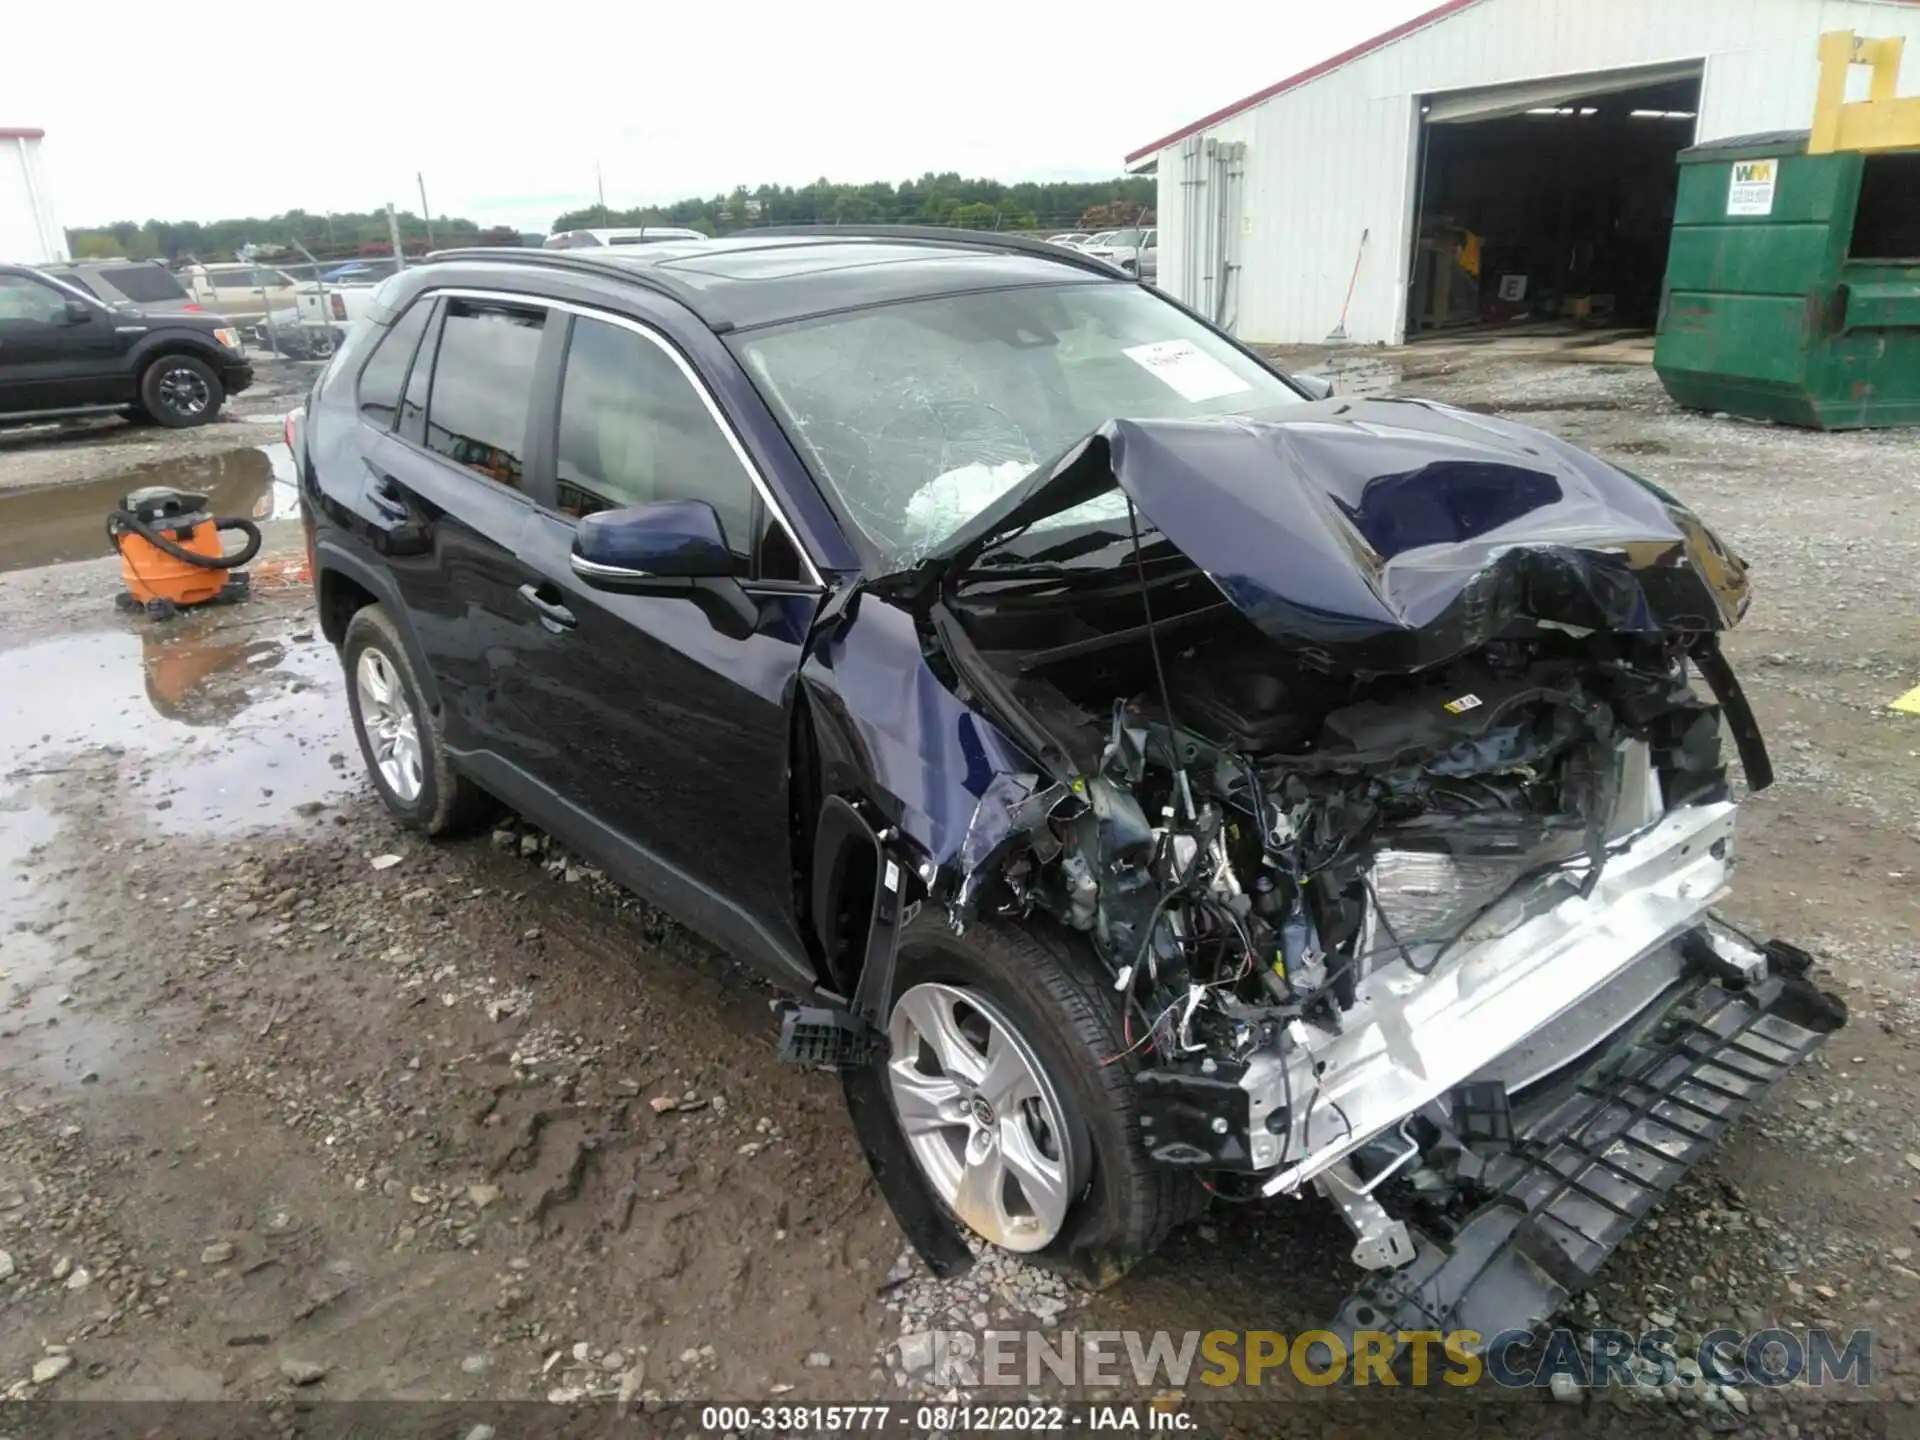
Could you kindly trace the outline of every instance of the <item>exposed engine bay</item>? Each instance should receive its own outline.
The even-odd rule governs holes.
[[[1339,686],[1245,656],[1201,656],[1169,680],[1198,724],[1167,723],[1146,694],[1115,704],[1081,814],[1055,827],[1062,845],[1058,866],[1014,875],[1022,899],[1093,935],[1142,1038],[1161,1055],[1245,1058],[1264,1028],[1298,1019],[1335,1033],[1365,979],[1391,963],[1427,972],[1524,873],[1574,860],[1597,880],[1610,844],[1651,823],[1672,804],[1726,798],[1716,710],[1693,697],[1676,653],[1582,666],[1571,645],[1512,645],[1422,678],[1418,685]]]
[[[1151,680],[1101,713],[1077,705],[1052,676],[1008,676],[1020,699],[1085,766],[1053,797],[1046,823],[1002,863],[1000,906],[1048,914],[1088,936],[1109,968],[1129,1047],[1156,1062],[1172,1134],[1157,1136],[1159,1159],[1202,1167],[1265,1170],[1311,1159],[1318,1140],[1336,1143],[1354,1122],[1336,1100],[1321,1114],[1311,1084],[1266,1112],[1263,1137],[1230,1137],[1179,1125],[1181,1078],[1191,1074],[1201,1095],[1261,1057],[1277,1063],[1280,1082],[1344,1032],[1355,1009],[1411,979],[1430,977],[1466,947],[1503,935],[1565,894],[1591,897],[1616,853],[1671,812],[1728,804],[1718,706],[1692,689],[1685,644],[1544,632],[1529,640],[1506,640],[1418,677],[1342,678],[1283,655],[1258,635],[1193,646],[1165,659],[1172,724]]]
[[[962,700],[999,721],[1037,768],[987,787],[945,901],[955,926],[977,913],[1049,918],[1085,936],[1107,973],[1124,1043],[1106,1062],[1136,1064],[1144,1144],[1156,1161],[1206,1174],[1219,1192],[1278,1195],[1315,1183],[1356,1230],[1355,1261],[1378,1272],[1437,1265],[1375,1197],[1390,1183],[1462,1215],[1509,1183],[1533,1186],[1514,1214],[1574,1199],[1554,1238],[1576,1280],[1619,1240],[1579,1172],[1621,1164],[1583,1151],[1546,1186],[1496,1158],[1526,1150],[1532,1165],[1571,1121],[1565,1095],[1606,1110],[1590,1067],[1642,1064],[1684,1090],[1746,1065],[1753,1087],[1772,1082],[1839,1020],[1804,996],[1802,952],[1746,940],[1709,914],[1731,874],[1734,807],[1723,732],[1732,738],[1751,789],[1772,779],[1763,743],[1717,640],[1746,606],[1744,567],[1670,496],[1535,433],[1446,413],[1411,423],[1398,424],[1180,427],[1116,422],[982,519],[906,594],[922,616],[929,662]],[[1728,1051],[1682,1050],[1680,1069],[1647,1047],[1705,987],[1744,1006]],[[1682,1124],[1672,1140],[1648,1130],[1645,1188],[1607,1203],[1637,1217],[1679,1173],[1697,1131]],[[1387,475],[1341,468],[1381,449],[1411,457]],[[1561,1108],[1530,1150],[1521,1144],[1551,1100]]]

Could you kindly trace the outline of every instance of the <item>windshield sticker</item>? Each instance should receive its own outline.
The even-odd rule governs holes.
[[[1253,386],[1188,340],[1170,340],[1126,348],[1123,353],[1188,401],[1198,402],[1250,391]]]

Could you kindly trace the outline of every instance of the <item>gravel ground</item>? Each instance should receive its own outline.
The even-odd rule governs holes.
[[[1351,1282],[1346,1231],[1318,1200],[1218,1209],[1111,1290],[1091,1297],[1005,1256],[947,1284],[918,1271],[867,1178],[831,1077],[781,1068],[761,984],[517,821],[455,844],[428,844],[389,825],[361,779],[336,662],[312,624],[295,526],[272,520],[253,599],[156,628],[113,611],[113,562],[73,559],[81,525],[98,535],[99,497],[136,463],[214,465],[267,516],[284,510],[269,437],[235,431],[240,444],[147,455],[129,434],[0,442],[0,488],[92,481],[1,498],[0,648],[0,1391],[10,1399],[243,1399],[273,1406],[287,1424],[312,1397],[653,1404],[682,1398],[864,1400],[949,1394],[962,1373],[929,1337],[937,1330],[1303,1330],[1330,1312]],[[1920,844],[1920,721],[1885,707],[1920,678],[1920,448],[1909,435],[1818,436],[1676,412],[1645,369],[1427,347],[1299,358],[1340,371],[1346,389],[1398,389],[1521,416],[1646,473],[1697,506],[1757,569],[1757,603],[1730,647],[1771,741],[1780,779],[1747,804],[1733,920],[1805,943],[1854,1010],[1851,1025],[1699,1168],[1571,1309],[1575,1324],[1871,1327],[1877,1370],[1870,1397],[1676,1388],[1667,1396],[1441,1396],[1411,1413],[1424,1429],[1781,1435],[1907,1432],[1920,1386],[1904,1348],[1920,1310],[1920,1106],[1915,1105]],[[1380,1418],[1355,1395],[1294,1388],[1276,1410],[1195,1386],[1160,1398],[1209,1433],[1375,1434]],[[1146,1399],[1121,1385],[1081,1395]]]

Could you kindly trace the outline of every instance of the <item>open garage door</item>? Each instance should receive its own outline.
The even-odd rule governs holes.
[[[1407,332],[1409,339],[1439,331],[1524,322],[1650,328],[1656,317],[1672,222],[1678,152],[1694,141],[1701,65],[1689,62],[1630,71],[1605,72],[1430,97],[1424,106]]]

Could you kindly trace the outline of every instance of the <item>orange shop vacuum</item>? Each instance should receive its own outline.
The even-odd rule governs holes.
[[[248,575],[239,569],[257,554],[262,542],[261,532],[251,520],[237,517],[214,518],[207,510],[207,496],[165,487],[149,487],[130,492],[107,518],[107,534],[121,558],[125,591],[116,601],[124,609],[142,608],[154,619],[168,618],[180,607],[244,598],[248,589]],[[241,531],[247,539],[238,551],[226,552],[220,533],[226,531]]]

